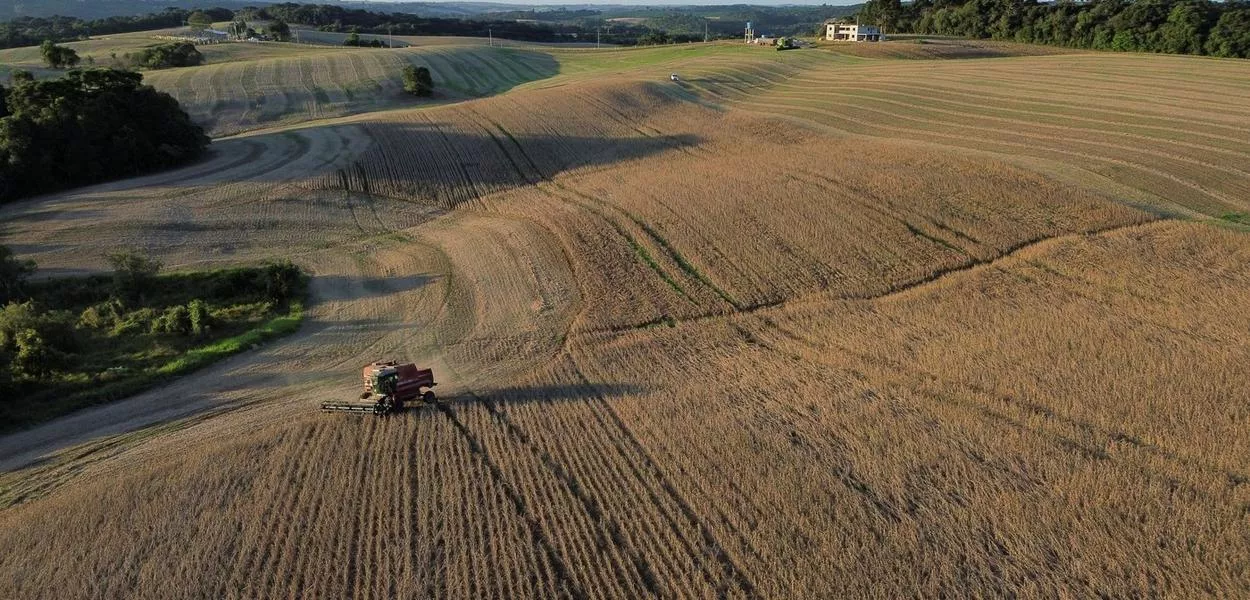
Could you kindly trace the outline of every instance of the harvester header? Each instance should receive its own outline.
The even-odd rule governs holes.
[[[437,385],[431,369],[420,369],[413,363],[399,364],[395,361],[373,362],[362,369],[364,390],[360,397],[361,402],[323,402],[320,407],[325,411],[338,411],[372,413],[378,415],[388,414],[404,410],[405,404],[416,401],[432,404],[438,400],[432,388]]]

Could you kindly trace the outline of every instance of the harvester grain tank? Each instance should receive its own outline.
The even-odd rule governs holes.
[[[372,413],[378,415],[388,414],[404,410],[406,403],[417,401],[433,404],[436,400],[436,396],[432,388],[437,385],[431,369],[420,369],[414,363],[400,364],[394,361],[372,363],[363,368],[363,380],[364,390],[360,397],[361,402],[323,402],[321,406],[322,410]]]

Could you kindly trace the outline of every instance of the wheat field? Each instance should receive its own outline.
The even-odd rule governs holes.
[[[176,269],[289,257],[313,275],[308,323],[296,334],[142,395],[0,439],[0,596],[19,598],[551,598],[1237,597],[1250,587],[1250,379],[1250,231],[1230,216],[1250,210],[1250,113],[1239,100],[1250,85],[1244,61],[1079,53],[945,60],[969,49],[924,58],[890,45],[867,57],[834,48],[780,53],[719,45],[601,52],[525,48],[536,56],[449,45],[372,53],[350,49],[208,65],[159,81],[220,132],[252,130],[216,141],[206,163],[0,207],[0,242],[60,273],[101,271],[108,248],[137,245]],[[385,418],[316,413],[320,401],[353,397],[361,364],[388,357],[434,368],[441,403]],[[318,104],[315,88],[335,99],[389,60],[441,60],[476,92],[417,107]],[[288,102],[272,122],[247,116],[238,102],[255,94]],[[335,66],[366,62],[348,78]],[[522,72],[550,60],[552,73]]]

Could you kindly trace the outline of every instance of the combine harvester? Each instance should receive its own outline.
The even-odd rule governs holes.
[[[403,411],[406,402],[419,401],[432,405],[438,400],[432,388],[436,385],[431,369],[418,369],[415,364],[398,364],[394,361],[374,363],[363,368],[364,391],[360,397],[363,402],[324,402],[320,405],[323,411],[363,412],[383,415]],[[376,400],[368,401],[373,395],[377,396]]]

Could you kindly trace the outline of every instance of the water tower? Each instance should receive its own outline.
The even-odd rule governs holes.
[[[745,30],[745,43],[751,43],[754,39],[754,30],[751,22],[747,22]]]

